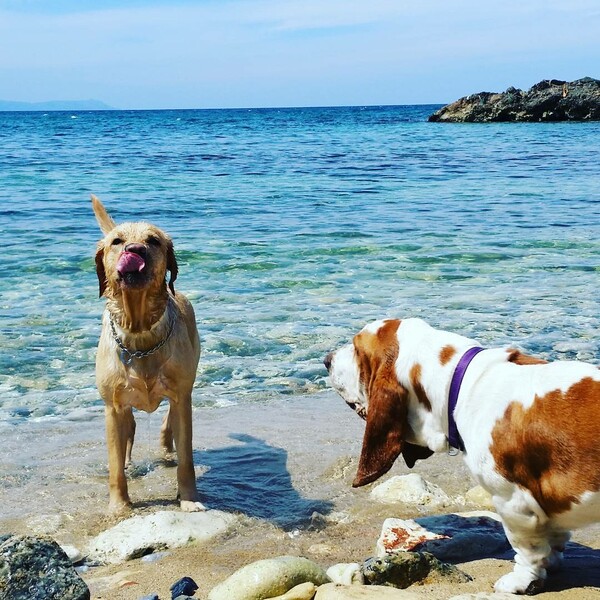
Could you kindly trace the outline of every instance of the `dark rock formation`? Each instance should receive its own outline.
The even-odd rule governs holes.
[[[600,80],[588,77],[571,82],[555,80],[543,80],[526,91],[511,87],[502,93],[483,92],[464,97],[442,108],[430,116],[428,120],[432,122],[544,122],[600,120]]]
[[[27,536],[10,536],[0,544],[0,598],[15,600],[89,600],[90,594],[89,589],[73,567],[67,556],[57,543],[49,538],[39,538]]]
[[[454,566],[441,562],[432,555],[426,552],[400,552],[391,556],[369,558],[365,561],[362,568],[365,580],[368,585],[382,585],[404,589],[417,582],[426,583],[433,583],[442,581],[460,583],[471,581],[471,577]]]

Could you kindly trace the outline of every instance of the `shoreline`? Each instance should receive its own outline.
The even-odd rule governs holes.
[[[362,441],[363,423],[332,391],[309,396],[219,408],[194,409],[194,446],[199,492],[206,507],[240,515],[232,531],[204,547],[191,545],[167,551],[154,560],[138,559],[115,565],[93,567],[81,573],[95,600],[135,600],[154,592],[169,599],[169,586],[180,577],[190,576],[200,585],[195,597],[205,598],[211,589],[239,568],[254,561],[287,554],[307,557],[325,568],[341,562],[360,562],[373,555],[384,518],[407,518],[481,509],[464,501],[464,493],[475,485],[462,459],[439,454],[418,463],[412,472],[399,460],[388,475],[374,485],[391,476],[415,472],[442,488],[453,500],[444,507],[378,503],[369,496],[373,485],[351,489]],[[11,430],[7,450],[16,477],[19,463],[30,463],[23,477],[4,489],[6,510],[0,516],[0,531],[33,535],[48,534],[60,543],[72,545],[84,552],[89,539],[121,520],[106,516],[108,493],[103,420],[97,416],[85,422],[25,423]],[[176,470],[159,455],[158,442],[161,415],[140,415],[129,485],[134,506],[130,516],[178,509],[174,495]],[[549,580],[548,590],[538,597],[591,600],[600,596],[600,524],[575,533],[566,553],[566,568]],[[494,580],[512,569],[512,560],[488,558],[456,565],[473,577],[472,583],[411,586],[410,592],[440,600],[462,593],[491,593]],[[57,449],[52,456],[35,438],[51,436]],[[28,448],[27,460],[19,456],[19,449]]]

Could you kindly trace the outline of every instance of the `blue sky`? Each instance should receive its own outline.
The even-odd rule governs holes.
[[[477,91],[501,91],[512,85],[526,89],[543,78],[576,79],[587,75],[600,79],[600,0],[199,0],[165,1],[123,0],[0,0],[0,100],[29,101],[98,99],[118,108],[186,108],[444,103]]]

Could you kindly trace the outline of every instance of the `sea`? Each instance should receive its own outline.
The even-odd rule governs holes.
[[[176,289],[193,301],[203,351],[192,401],[196,410],[231,408],[269,402],[285,410],[286,404],[329,393],[323,358],[373,318],[421,316],[434,326],[475,338],[484,346],[511,345],[542,358],[599,361],[600,189],[600,123],[446,124],[426,122],[439,105],[311,108],[68,112],[0,112],[0,432],[13,437],[33,426],[93,420],[102,430],[102,404],[95,386],[94,363],[104,301],[99,296],[93,255],[101,235],[91,208],[90,195],[97,194],[117,222],[144,220],[160,226],[173,238],[179,267]],[[18,462],[0,477],[13,490],[19,487]],[[40,435],[35,443],[46,455],[54,453],[53,437]]]

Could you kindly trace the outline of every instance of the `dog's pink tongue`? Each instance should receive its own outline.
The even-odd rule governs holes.
[[[139,272],[143,270],[145,266],[145,262],[143,258],[139,255],[135,253],[131,252],[122,252],[119,258],[117,265],[117,271],[120,273],[124,273]]]

